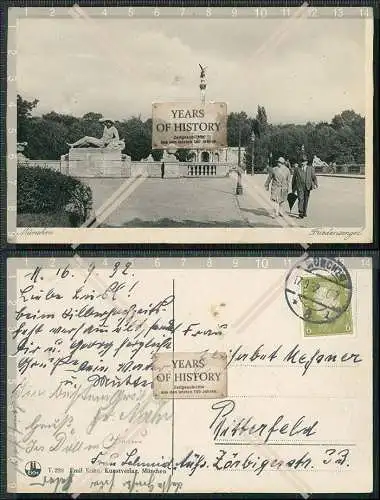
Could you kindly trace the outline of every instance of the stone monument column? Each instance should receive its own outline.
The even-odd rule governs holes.
[[[206,69],[208,68],[201,66],[203,65],[199,64],[200,70],[201,68],[200,78],[200,82],[199,86],[200,90],[200,97],[202,105],[206,104],[205,103],[206,90],[207,86],[206,73]]]

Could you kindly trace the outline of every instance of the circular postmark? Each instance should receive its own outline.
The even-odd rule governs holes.
[[[320,324],[333,322],[339,318],[348,308],[350,304],[352,296],[352,283],[350,275],[344,265],[339,261],[333,258],[323,257],[307,256],[289,271],[285,281],[285,297],[289,307],[295,315],[310,323]]]
[[[41,465],[36,461],[29,461],[25,466],[25,473],[30,477],[37,477],[41,472]]]

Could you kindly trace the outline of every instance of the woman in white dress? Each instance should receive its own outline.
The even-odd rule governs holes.
[[[73,143],[68,143],[70,148],[91,146],[95,146],[100,148],[104,147],[111,148],[115,147],[116,148],[121,146],[122,141],[120,141],[118,132],[114,124],[113,120],[107,119],[100,119],[99,121],[104,123],[103,137],[99,139],[94,137],[86,136]]]

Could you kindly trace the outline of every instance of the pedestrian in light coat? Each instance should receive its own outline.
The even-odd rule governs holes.
[[[270,194],[270,198],[273,204],[273,212],[270,217],[274,218],[283,215],[283,205],[286,200],[288,195],[291,177],[290,171],[286,166],[285,158],[279,157],[277,164],[269,173],[265,185],[266,190],[271,189]]]

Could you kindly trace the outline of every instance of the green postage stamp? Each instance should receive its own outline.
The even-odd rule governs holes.
[[[353,334],[353,325],[351,303],[349,299],[350,290],[342,284],[320,275],[320,276],[301,277],[301,292],[303,312],[303,328],[305,337]]]

